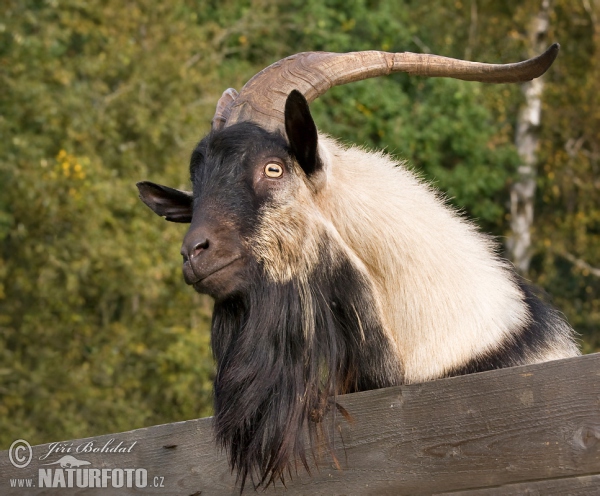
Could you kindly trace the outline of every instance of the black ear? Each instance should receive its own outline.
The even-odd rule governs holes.
[[[308,176],[321,169],[322,165],[317,153],[317,129],[310,113],[308,103],[304,96],[298,90],[293,90],[289,95],[286,101],[285,108],[285,127],[292,154],[294,155],[300,165]]]
[[[143,181],[136,184],[140,194],[140,199],[159,216],[164,217],[169,221],[183,223],[190,223],[192,219],[193,205],[193,198],[192,193],[187,192],[156,184],[148,181]]]

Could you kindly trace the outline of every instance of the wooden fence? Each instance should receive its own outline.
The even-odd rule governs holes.
[[[338,414],[325,420],[334,439],[339,468],[323,453],[310,476],[301,469],[285,489],[281,484],[267,489],[263,494],[352,495],[419,495],[432,494],[455,495],[600,495],[600,353],[577,358],[342,396],[336,400],[354,417],[351,423]],[[33,446],[31,463],[24,468],[13,467],[6,450],[0,456],[0,495],[63,494],[70,495],[149,494],[199,496],[240,494],[223,455],[215,446],[209,418],[140,429],[62,443]],[[13,459],[23,461],[28,453],[13,446]],[[84,485],[105,483],[106,488],[78,488],[77,483]],[[88,462],[78,468],[62,468],[62,464]],[[58,446],[63,446],[64,452],[52,451]],[[243,494],[255,494],[250,486]],[[61,458],[69,454],[77,460]],[[53,485],[58,488],[39,487]]]

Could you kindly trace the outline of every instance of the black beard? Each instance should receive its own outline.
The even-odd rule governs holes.
[[[302,283],[298,278],[285,283],[271,283],[258,263],[252,269],[254,276],[248,292],[216,303],[213,315],[211,340],[217,371],[214,387],[216,437],[228,454],[230,466],[236,471],[242,491],[248,475],[254,486],[269,485],[279,479],[283,482],[286,469],[291,476],[295,464],[299,461],[309,470],[305,452],[305,431],[313,441],[319,437],[318,423],[327,409],[329,396],[402,384],[402,376],[399,361],[381,323],[371,286],[366,277],[347,257],[323,245],[319,264]]]

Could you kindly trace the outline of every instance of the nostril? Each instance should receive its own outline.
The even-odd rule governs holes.
[[[195,257],[201,254],[202,251],[208,249],[209,245],[209,243],[208,239],[205,240],[196,244],[193,249],[191,253],[191,257]]]

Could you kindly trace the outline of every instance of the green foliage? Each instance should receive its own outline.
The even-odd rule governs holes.
[[[538,3],[433,1],[337,0],[156,1],[136,0],[124,4],[115,0],[6,0],[0,7],[0,267],[0,446],[22,436],[33,443],[101,434],[210,414],[213,366],[209,345],[210,301],[193,293],[182,281],[178,251],[185,227],[160,221],[138,201],[134,183],[145,178],[187,188],[187,160],[195,142],[208,130],[215,103],[227,86],[239,88],[258,70],[291,53],[310,50],[347,51],[364,49],[430,51],[450,56],[505,62],[522,58],[527,44],[523,32]],[[335,88],[311,106],[320,129],[347,142],[382,149],[402,159],[448,194],[452,202],[479,221],[483,229],[501,236],[507,233],[506,201],[518,160],[512,144],[516,114],[521,98],[518,88],[396,75]],[[552,39],[569,40],[548,78],[543,117],[539,198],[536,207],[535,257],[530,277],[553,295],[557,303],[584,336],[586,350],[600,349],[600,281],[593,269],[600,266],[600,207],[598,203],[598,82],[599,13],[565,0],[555,1]]]
[[[209,304],[182,286],[177,249],[185,227],[160,223],[137,199],[134,181],[151,176],[176,184],[185,184],[185,156],[206,125],[216,96],[209,89],[214,83],[201,63],[188,63],[198,49],[208,45],[206,33],[199,27],[187,29],[181,11],[160,11],[145,5],[123,10],[118,2],[69,2],[56,9],[50,3],[25,6],[15,3],[4,7],[3,79],[9,97],[2,99],[0,170],[2,174],[2,292],[0,302],[0,359],[3,365],[0,411],[1,442],[6,445],[18,432],[35,442],[121,430],[210,413],[212,363],[208,341]],[[206,92],[211,94],[210,104],[198,100]]]
[[[600,147],[598,140],[600,125],[600,65],[598,61],[600,50],[600,34],[599,9],[585,8],[586,1],[576,5],[566,1],[561,1],[556,4],[553,26],[553,38],[568,40],[563,45],[564,56],[559,61],[545,92],[544,116],[546,123],[541,130],[543,139],[541,148],[540,193],[536,207],[539,215],[535,237],[537,256],[531,274],[542,286],[559,289],[553,292],[557,305],[565,311],[573,325],[582,334],[584,351],[600,351],[600,270],[600,199]]]

